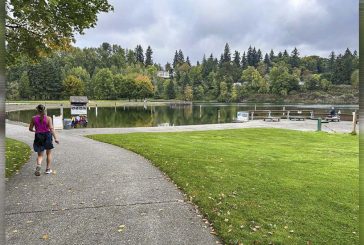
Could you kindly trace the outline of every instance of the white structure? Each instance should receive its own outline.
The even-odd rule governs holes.
[[[70,96],[71,111],[71,115],[87,115],[87,106],[88,100],[86,96]]]
[[[165,78],[167,79],[170,78],[170,75],[168,71],[158,71],[157,74],[158,77]]]
[[[237,112],[237,121],[244,122],[250,121],[249,120],[249,112],[239,111],[241,112]]]
[[[57,116],[53,115],[53,123],[54,129],[58,130],[62,130],[63,128],[63,115]]]

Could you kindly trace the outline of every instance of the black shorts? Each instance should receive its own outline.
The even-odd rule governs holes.
[[[53,149],[54,148],[52,140],[52,136],[51,132],[48,132],[44,133],[36,133],[33,145],[33,148],[35,152],[41,152],[45,150]]]

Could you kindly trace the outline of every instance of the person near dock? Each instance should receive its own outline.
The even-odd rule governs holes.
[[[46,151],[47,158],[46,162],[47,162],[45,173],[49,174],[52,172],[50,168],[52,157],[51,151],[54,147],[52,141],[52,136],[57,144],[59,144],[59,141],[55,132],[52,121],[51,117],[45,115],[45,105],[39,105],[36,107],[37,111],[37,115],[33,116],[31,122],[29,126],[29,131],[35,132],[35,137],[34,141],[33,146],[34,151],[38,154],[36,165],[35,175],[40,176],[41,165],[43,159],[44,151]]]
[[[332,107],[330,112],[330,116],[333,117],[337,116],[336,115],[336,112],[334,107]]]

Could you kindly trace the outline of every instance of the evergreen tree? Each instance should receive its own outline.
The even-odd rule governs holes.
[[[251,46],[249,46],[247,53],[247,65],[250,66],[254,66],[254,57],[253,50]]]
[[[149,45],[146,51],[145,58],[146,56],[145,61],[145,66],[149,66],[153,65],[153,61],[152,56],[153,52],[150,46]]]
[[[183,64],[185,62],[184,55],[181,49],[178,51],[178,64]]]
[[[330,73],[333,73],[335,65],[336,57],[335,53],[333,50],[330,54],[329,58],[329,62],[328,67]]]
[[[289,58],[289,55],[286,49],[285,48],[283,55],[284,58]]]
[[[259,48],[257,52],[256,65],[262,60],[262,54],[260,49]]]
[[[241,62],[241,66],[244,71],[248,66],[248,62],[244,51],[243,54]]]
[[[252,66],[256,67],[258,62],[259,62],[258,59],[257,54],[257,50],[256,52],[255,46],[252,51],[252,62],[251,66]]]
[[[264,63],[269,67],[271,65],[271,61],[268,54],[266,52],[264,59]]]
[[[270,61],[273,62],[274,62],[275,57],[273,49],[271,49],[269,56]]]
[[[191,64],[188,56],[187,55],[186,62],[191,68]]]
[[[296,47],[295,47],[291,54],[290,63],[293,68],[298,67],[299,65],[299,53]]]
[[[235,51],[233,61],[236,66],[236,67],[240,67],[240,60],[241,62],[240,53],[237,51]]]
[[[230,48],[228,43],[225,44],[224,52],[222,60],[222,62],[231,62],[231,57]]]
[[[219,68],[221,69],[222,66],[224,62],[224,58],[223,54],[221,54],[219,62]]]
[[[141,45],[137,45],[135,49],[136,62],[139,63],[145,64],[144,63],[144,58],[143,49]]]
[[[172,68],[170,63],[168,61],[165,66],[165,71],[168,71],[169,72]]]
[[[175,94],[175,89],[174,85],[173,80],[170,80],[167,86],[166,93],[167,91],[167,98],[170,99],[174,99],[176,95]]]
[[[345,76],[344,71],[345,70],[344,65],[344,59],[342,55],[340,54],[336,57],[334,68],[331,78],[331,80],[333,84],[343,84],[345,80]]]
[[[137,60],[136,62],[136,56],[134,51],[132,50],[127,50],[127,55],[126,59],[128,64],[130,65],[132,64],[136,64]]]
[[[175,69],[178,64],[179,59],[178,52],[176,49],[173,61],[173,68]]]

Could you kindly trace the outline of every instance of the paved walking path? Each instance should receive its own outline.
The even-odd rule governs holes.
[[[88,244],[198,244],[216,244],[217,238],[210,234],[210,229],[196,212],[193,205],[183,202],[183,196],[175,186],[156,168],[143,158],[131,152],[118,147],[98,142],[63,131],[60,135],[61,144],[56,146],[54,153],[54,167],[56,174],[49,175],[42,174],[39,178],[34,175],[35,153],[18,174],[8,180],[6,184],[6,203],[5,207],[6,233],[7,244]],[[33,136],[24,126],[7,124],[6,132],[8,137],[20,140],[31,145]],[[120,225],[126,226],[118,231]]]
[[[59,132],[61,144],[55,147],[53,168],[56,173],[48,176],[42,174],[39,178],[34,175],[35,153],[19,173],[6,182],[6,232],[7,244],[197,244],[216,244],[217,238],[210,234],[210,229],[196,212],[193,205],[183,201],[183,196],[175,186],[158,169],[154,167],[144,158],[124,149],[85,138],[81,135],[104,133],[155,132],[169,132],[261,127],[269,127],[284,128],[308,131],[314,131],[317,127],[317,121],[298,121],[264,122],[259,120],[236,124],[200,125],[189,126],[142,128],[117,128],[64,130]],[[33,135],[22,125],[7,122],[6,133],[8,137],[32,144]],[[332,132],[351,132],[353,125],[349,122],[323,124],[323,131]]]

